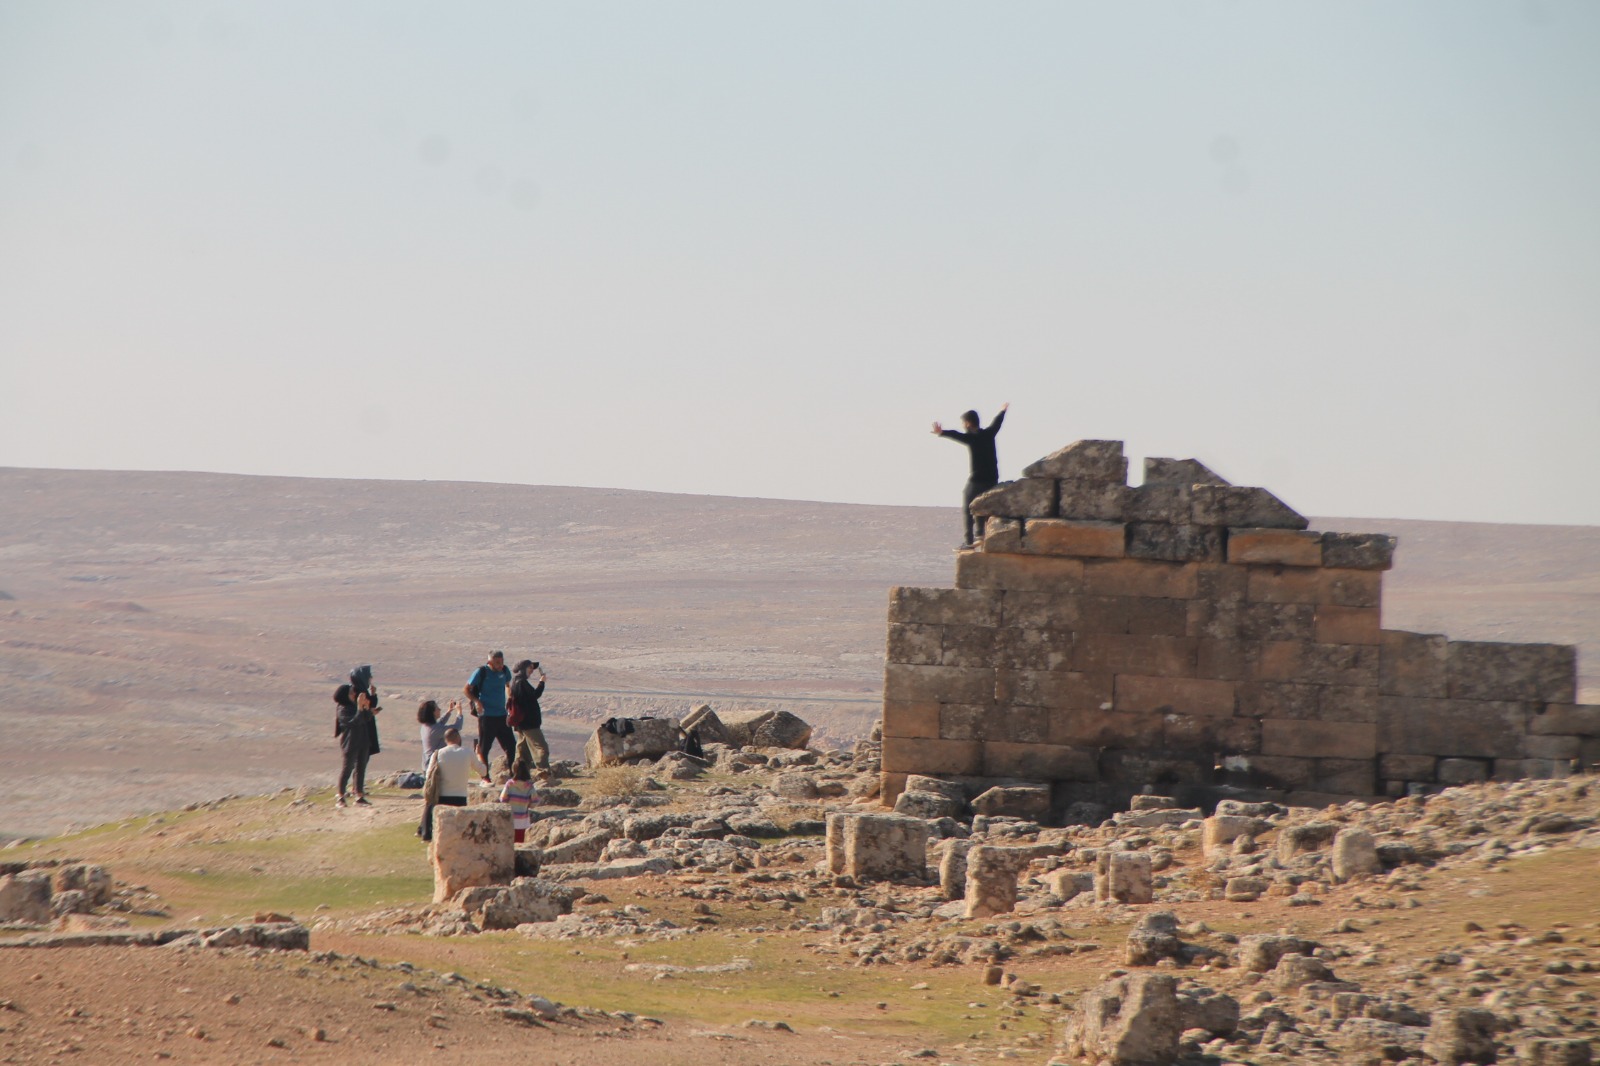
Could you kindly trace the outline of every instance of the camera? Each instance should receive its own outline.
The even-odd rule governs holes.
[[[541,670],[541,663],[536,661],[532,663],[531,669],[535,671]]]

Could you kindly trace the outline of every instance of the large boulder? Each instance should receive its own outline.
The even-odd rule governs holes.
[[[44,924],[52,919],[51,888],[51,874],[47,871],[23,871],[15,874],[0,877],[0,922],[31,924]]]
[[[953,799],[946,795],[936,792],[908,789],[897,796],[894,808],[896,813],[929,820],[935,820],[946,817],[959,817],[965,812],[966,806],[965,801]]]
[[[737,710],[723,713],[720,719],[731,743],[745,747],[770,747],[804,749],[809,743],[813,731],[810,725],[790,712],[778,710]]]
[[[110,872],[103,866],[90,863],[70,863],[56,868],[53,878],[53,887],[55,892],[80,891],[91,906],[103,905],[111,897],[113,882]]]
[[[1042,822],[1048,818],[1051,802],[1050,789],[1044,786],[996,786],[988,789],[972,801],[972,808],[976,813],[993,817],[1010,817]]]
[[[612,718],[598,727],[586,742],[585,751],[586,765],[591,768],[615,765],[637,758],[655,759],[667,753],[681,749],[683,732],[676,718]]]
[[[465,807],[439,806],[433,810],[433,841],[430,849],[435,883],[434,902],[445,902],[470,887],[508,883],[514,878],[516,867],[514,833],[511,808],[500,803]]]
[[[720,718],[708,703],[696,706],[682,721],[681,725],[685,732],[694,731],[702,744],[716,743],[723,744],[729,743],[728,733]]]
[[[826,846],[830,872],[860,879],[887,879],[904,876],[923,878],[926,872],[927,823],[919,819],[900,815],[833,812],[826,817]]]
[[[455,901],[473,922],[482,930],[509,929],[522,924],[548,922],[571,912],[575,893],[572,888],[529,877],[518,877],[510,885],[480,886],[464,890]]]
[[[1120,1066],[1166,1066],[1176,1060],[1184,1019],[1176,991],[1176,979],[1170,975],[1143,973],[1120,977],[1084,994],[1065,1031],[1064,1045],[1069,1055]]]

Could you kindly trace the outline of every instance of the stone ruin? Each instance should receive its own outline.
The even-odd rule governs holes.
[[[1309,531],[1307,520],[1263,488],[1232,486],[1196,460],[1146,459],[1143,485],[1130,488],[1121,441],[1079,441],[1034,463],[972,504],[985,526],[977,546],[958,555],[954,588],[891,589],[882,719],[882,800],[893,805],[912,774],[958,782],[973,798],[995,787],[1049,787],[1056,818],[1075,802],[1121,805],[1140,791],[1161,791],[1195,805],[1230,796],[1318,806],[1355,797],[1396,796],[1476,781],[1560,777],[1600,760],[1600,707],[1576,704],[1576,649],[1566,645],[1475,642],[1382,628],[1382,581],[1397,543],[1390,535]]]

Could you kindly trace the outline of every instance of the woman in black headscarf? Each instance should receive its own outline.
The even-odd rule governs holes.
[[[375,694],[370,686],[370,667],[365,667],[367,688],[359,691],[349,684],[339,686],[333,697],[336,705],[335,736],[339,739],[343,755],[343,764],[338,783],[337,807],[346,807],[346,790],[353,774],[355,789],[355,804],[370,805],[365,793],[365,776],[368,759],[379,751],[375,714],[379,710]]]

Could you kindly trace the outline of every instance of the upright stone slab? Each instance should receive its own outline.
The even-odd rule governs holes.
[[[1184,1020],[1176,992],[1176,978],[1163,974],[1139,973],[1118,978],[1084,994],[1066,1027],[1063,1044],[1067,1054],[1091,1061],[1123,1066],[1166,1066],[1176,1060]]]
[[[826,841],[830,871],[862,880],[883,880],[906,876],[920,878],[926,876],[927,823],[919,819],[900,815],[835,812],[828,815],[826,826]]]
[[[952,901],[964,898],[966,886],[968,854],[972,846],[970,840],[958,838],[950,838],[943,842],[939,868],[941,893],[944,899]]]
[[[1151,856],[1144,852],[1101,851],[1098,858],[1098,873],[1095,886],[1097,900],[1103,902],[1117,902],[1129,904],[1147,904],[1153,902],[1153,878]]]
[[[511,807],[500,804],[485,804],[468,807],[437,806],[433,813],[433,840],[430,852],[434,871],[434,902],[445,902],[466,888],[509,883],[516,874],[514,834]]]
[[[965,890],[965,917],[970,918],[983,918],[1012,911],[1017,901],[1019,876],[1034,856],[1031,849],[978,845],[968,851]]]
[[[1339,831],[1334,838],[1331,853],[1331,866],[1335,879],[1341,883],[1359,876],[1374,874],[1381,871],[1382,867],[1377,853],[1375,839],[1372,834],[1363,829],[1347,828]]]

